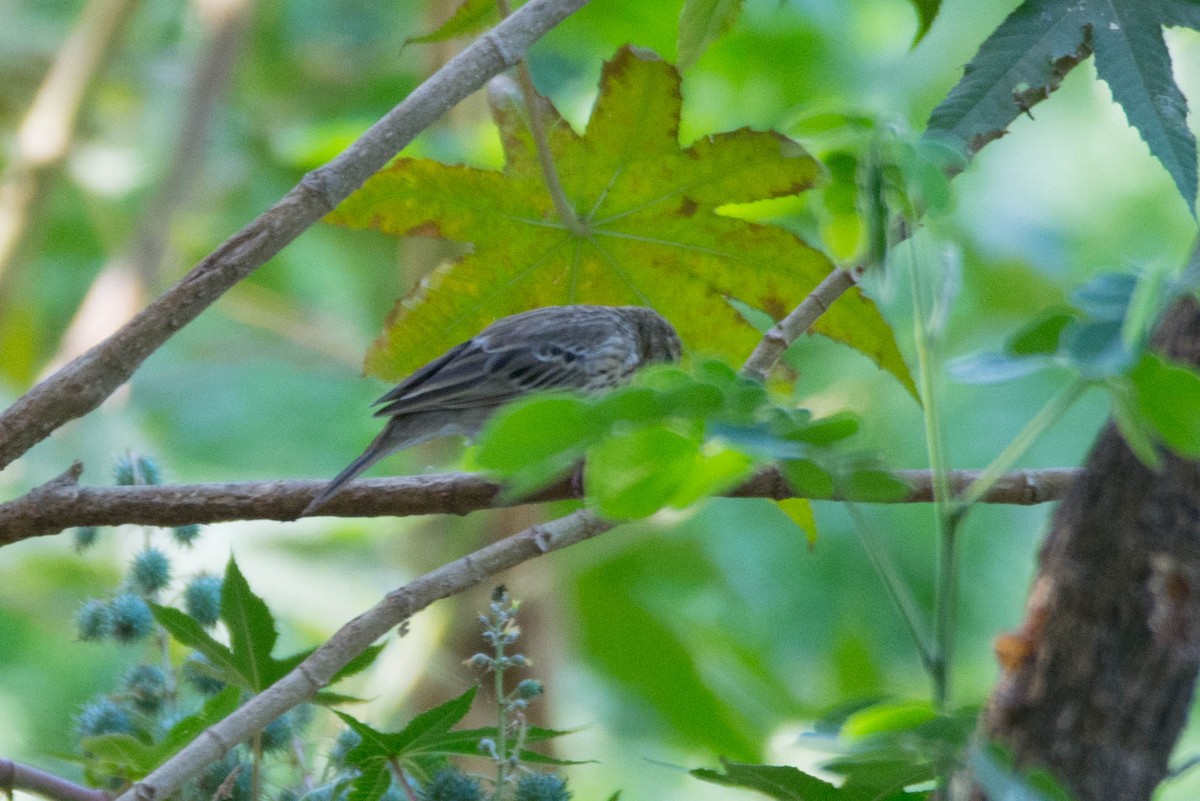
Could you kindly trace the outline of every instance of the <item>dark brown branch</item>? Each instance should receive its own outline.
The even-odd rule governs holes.
[[[416,89],[337,158],[305,176],[297,186],[271,208],[232,237],[116,333],[41,382],[0,415],[0,468],[4,467],[65,422],[90,412],[131,376],[141,362],[236,283],[245,278],[342,201],[441,114],[520,58],[529,45],[561,20],[585,4],[588,0],[533,0],[461,52]]]
[[[0,546],[78,526],[134,524],[168,526],[250,519],[292,521],[327,481],[302,480],[184,485],[103,487],[78,486],[78,465],[70,472],[16,500],[0,506]],[[461,515],[484,509],[580,497],[571,480],[563,480],[525,499],[507,500],[500,498],[500,485],[480,475],[458,473],[355,481],[322,508],[322,515],[349,517],[405,516],[448,513]],[[1013,472],[1003,477],[982,501],[988,503],[1030,505],[1058,500],[1079,471],[1071,467]],[[795,493],[774,468],[767,468],[727,494],[734,497],[760,497],[776,499],[795,497]],[[927,471],[896,471],[895,475],[913,488],[910,494],[893,502],[931,502],[933,481]],[[953,471],[949,476],[951,488],[959,493],[978,475],[977,471]],[[848,500],[841,496],[817,500]]]
[[[0,758],[0,792],[10,793],[14,790],[20,790],[58,801],[110,801],[111,796],[100,790],[85,787],[23,764]]]

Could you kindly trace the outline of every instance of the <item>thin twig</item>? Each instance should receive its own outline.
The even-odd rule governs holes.
[[[286,196],[223,244],[116,333],[38,384],[0,415],[0,469],[9,464],[64,423],[90,412],[130,377],[149,355],[234,285],[253,272],[348,196],[439,116],[499,72],[513,65],[533,41],[585,4],[588,0],[533,0],[454,57],[331,162],[306,175]]]
[[[743,375],[765,383],[771,370],[791,344],[808,330],[835,300],[856,284],[862,271],[861,267],[835,269],[789,314],[773,326],[762,338],[741,369]]]
[[[90,487],[77,485],[78,472],[69,472],[10,503],[0,504],[0,546],[35,537],[54,534],[72,527],[132,524],[169,527],[195,523],[211,523],[250,519],[292,521],[326,483],[325,479],[151,486]],[[480,474],[451,473],[422,476],[359,480],[351,484],[320,511],[323,516],[352,517],[407,516],[435,514],[463,515],[481,510],[580,497],[577,483],[568,477],[520,500],[501,498],[501,485]],[[978,501],[992,504],[1029,505],[1057,501],[1080,471],[1074,467],[1016,471],[1003,475]],[[780,499],[798,497],[791,485],[773,467],[767,467],[726,494],[731,497]],[[924,503],[933,500],[932,475],[925,470],[902,470],[892,473],[911,488],[908,494],[889,503]],[[980,477],[980,471],[951,471],[948,476],[952,493],[960,493]],[[838,494],[816,500],[865,500]]]
[[[110,801],[111,796],[103,791],[82,786],[32,767],[8,760],[0,758],[0,792],[10,793],[14,790],[20,790],[58,801]]]
[[[436,569],[391,592],[376,606],[347,623],[292,671],[205,732],[119,797],[119,801],[151,801],[168,798],[186,782],[234,745],[245,741],[280,715],[310,698],[330,681],[339,669],[394,627],[437,600],[459,593],[513,566],[591,538],[610,530],[614,526],[582,510],[546,524],[534,526]]]

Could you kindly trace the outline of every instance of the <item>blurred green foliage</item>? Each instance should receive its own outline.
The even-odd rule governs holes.
[[[923,698],[928,690],[918,660],[840,506],[813,503],[821,536],[814,546],[768,501],[716,500],[634,524],[505,577],[527,604],[526,637],[552,692],[545,702],[552,725],[589,727],[557,753],[604,763],[570,772],[578,798],[604,797],[619,782],[631,796],[699,799],[729,796],[662,764],[712,765],[719,754],[743,761],[810,762],[812,754],[797,734],[833,706],[870,697]],[[361,358],[394,302],[455,250],[322,225],[311,230],[173,339],[104,408],[62,429],[0,475],[0,495],[11,498],[83,459],[88,483],[107,483],[111,464],[128,448],[160,454],[166,481],[330,476],[376,432],[366,407],[381,385],[359,376]],[[1186,203],[1084,64],[1069,75],[1061,90],[981,152],[951,184],[946,211],[899,249],[897,263],[940,264],[949,242],[958,254],[962,281],[937,343],[942,358],[998,348],[1039,315],[1059,313],[1074,290],[1104,272],[1170,272],[1184,262],[1195,227]],[[844,145],[808,125],[816,111],[917,131],[960,76],[960,67],[1015,4],[948,0],[921,43],[912,5],[894,0],[808,3],[746,0],[737,24],[699,56],[684,77],[681,141],[743,126],[780,129],[831,165],[835,182],[822,192],[757,212],[820,246],[823,232],[854,240]],[[441,47],[403,44],[451,16],[455,3],[261,0],[213,125],[203,168],[170,226],[167,257],[158,274],[139,277],[138,303],[156,293],[398,101],[447,55]],[[145,0],[82,117],[74,149],[35,225],[31,255],[13,269],[0,316],[0,402],[11,402],[54,362],[75,312],[109,259],[121,252],[167,168],[206,31],[191,4]],[[141,547],[137,530],[107,534],[85,560],[64,536],[6,547],[0,565],[0,753],[70,775],[75,768],[50,756],[69,752],[71,720],[89,697],[112,688],[136,657],[113,646],[76,642],[72,615],[85,598],[112,591],[118,563]],[[495,512],[465,519],[214,525],[186,567],[218,572],[234,546],[255,590],[300,623],[284,652],[302,650],[406,578],[531,521],[517,512]],[[965,528],[956,705],[979,704],[998,675],[990,640],[1018,623],[1047,508],[978,509]],[[788,352],[788,388],[819,417],[852,411],[862,422],[857,441],[892,467],[925,466],[920,411],[901,387],[864,357],[836,343],[805,337]],[[591,4],[539,43],[529,56],[535,82],[578,128],[587,119],[603,61],[628,42],[674,59],[681,4],[612,0]],[[354,691],[399,721],[457,693],[473,643],[474,604],[455,599],[414,619],[400,655]],[[997,386],[938,381],[949,461],[956,467],[984,466],[1063,383],[1061,371],[1043,370]],[[14,0],[0,29],[0,137],[9,145],[31,97],[83,4],[77,0]],[[934,544],[930,509],[916,506],[866,509],[920,604],[932,600]],[[482,102],[472,99],[421,136],[405,155],[496,167],[501,149]],[[1088,395],[1020,463],[1027,467],[1077,465],[1109,410],[1106,397]],[[1164,412],[1160,393],[1187,379],[1147,361],[1131,372],[1141,407],[1163,436],[1194,437],[1188,423]],[[903,268],[866,282],[912,362],[911,317]],[[1200,39],[1188,31],[1167,33],[1184,95],[1200,98]],[[384,462],[377,473],[415,473],[456,464],[452,446],[432,444]],[[1190,775],[1167,787],[1163,798],[1193,798],[1198,781]],[[1184,756],[1200,743],[1193,730],[1180,748]],[[935,285],[954,284],[950,268]]]

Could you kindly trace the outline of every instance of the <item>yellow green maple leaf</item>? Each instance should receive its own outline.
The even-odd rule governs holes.
[[[457,263],[435,270],[407,297],[398,302],[366,359],[366,371],[388,380],[397,379],[501,317],[541,306],[580,303],[653,306],[676,326],[688,350],[744,359],[760,337],[725,300],[734,297],[778,318],[790,311],[835,267],[828,258],[788,231],[719,214],[720,206],[798,194],[822,178],[822,166],[794,142],[776,133],[743,129],[703,137],[686,148],[679,147],[680,79],[675,68],[645,51],[624,48],[604,67],[599,96],[584,135],[579,135],[544,101],[548,143],[566,195],[585,231],[574,232],[560,221],[544,182],[535,146],[519,107],[502,99],[493,104],[507,159],[502,171],[402,158],[372,177],[328,218],[347,227],[372,228],[394,235],[433,235],[471,243],[474,249]],[[862,352],[916,393],[890,329],[872,302],[854,288],[837,300],[812,329]]]

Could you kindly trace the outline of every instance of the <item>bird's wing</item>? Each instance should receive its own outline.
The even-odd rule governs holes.
[[[585,388],[594,380],[598,361],[636,361],[637,355],[613,352],[621,349],[613,337],[601,340],[599,354],[595,347],[564,342],[517,340],[485,333],[457,347],[412,375],[376,402],[383,405],[375,412],[376,416],[392,416],[436,409],[447,410],[497,406],[535,390]]]

